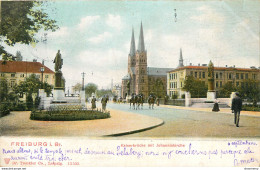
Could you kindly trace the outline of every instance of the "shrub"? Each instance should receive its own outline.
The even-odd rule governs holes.
[[[0,117],[2,117],[6,115],[10,114],[9,104],[7,103],[1,103],[0,106]]]
[[[242,108],[242,110],[247,111],[260,111],[260,106],[247,105],[243,105]]]
[[[26,105],[28,110],[32,110],[33,106],[33,101],[32,94],[28,94],[26,98]]]
[[[30,119],[35,120],[54,121],[67,121],[84,120],[103,119],[111,117],[109,112],[103,112],[95,110],[94,111],[90,110],[87,110],[83,109],[83,107],[79,105],[67,105],[65,106],[53,106],[48,109],[49,110],[43,111],[32,111],[30,118]]]

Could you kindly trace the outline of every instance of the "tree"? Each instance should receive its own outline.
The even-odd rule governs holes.
[[[30,94],[34,93],[38,93],[38,92],[42,85],[42,82],[38,79],[40,78],[37,78],[35,74],[31,74],[26,80],[22,82],[18,85],[17,85],[13,88],[14,92],[16,92],[18,94],[25,93]],[[48,84],[49,83],[45,82],[44,81],[43,86],[44,89],[48,96],[50,94],[53,88],[53,86]]]
[[[76,91],[80,92],[82,88],[82,85],[79,83],[78,83],[74,85],[73,88],[74,93],[78,92]]]
[[[239,87],[238,90],[243,99],[248,99],[248,100],[253,102],[253,106],[257,106],[257,102],[260,101],[260,82],[255,80],[249,79],[248,80],[244,80]]]
[[[232,82],[229,82],[225,83],[219,91],[219,96],[217,97],[220,97],[229,98],[232,92],[238,91],[237,90],[237,89]]]
[[[44,5],[49,2],[39,1],[1,1],[1,13],[0,36],[0,41],[5,43],[9,46],[13,46],[17,43],[26,44],[33,44],[38,42],[35,36],[38,31],[42,29],[46,31],[49,30],[54,31],[58,29],[58,27],[55,20],[49,19],[48,14],[44,12]],[[0,47],[0,55],[2,55],[4,60],[14,56],[7,52],[1,44]]]
[[[20,51],[17,51],[16,54],[15,58],[17,62],[18,61],[22,61],[23,60],[23,56],[22,56]]]
[[[96,84],[92,83],[88,83],[85,87],[85,92],[87,96],[91,96],[93,92],[94,94],[98,88],[98,86]]]
[[[184,83],[184,87],[182,89],[186,91],[189,91],[190,92],[192,97],[198,98],[202,97],[206,97],[206,96],[208,89],[204,81],[197,80],[192,76],[187,76]]]
[[[7,100],[8,98],[8,84],[6,79],[4,78],[0,78],[0,103],[2,103],[2,102]]]
[[[98,90],[97,92],[97,96],[100,97],[104,96],[105,95],[112,96],[112,91],[110,90],[100,89],[102,90]]]

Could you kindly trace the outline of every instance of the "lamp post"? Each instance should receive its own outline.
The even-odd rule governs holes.
[[[43,67],[41,67],[40,70],[42,74],[41,79],[42,83],[42,87],[41,87],[43,90],[43,75],[45,68]]]

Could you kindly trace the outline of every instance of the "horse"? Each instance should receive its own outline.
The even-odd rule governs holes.
[[[137,95],[132,95],[131,99],[130,100],[130,110],[131,108],[131,104],[133,104],[133,108],[136,109],[137,109],[136,105],[138,97]]]
[[[141,109],[143,109],[144,98],[142,94],[139,94],[138,96],[137,105],[139,110],[139,108],[141,104]]]
[[[150,109],[152,108],[153,109],[155,101],[155,97],[151,95],[148,97],[149,110]]]

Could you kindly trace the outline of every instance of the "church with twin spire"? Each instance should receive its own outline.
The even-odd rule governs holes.
[[[146,99],[150,94],[154,94],[158,97],[163,97],[166,95],[167,89],[167,72],[174,69],[172,68],[164,68],[148,67],[147,64],[148,57],[147,56],[147,51],[145,48],[143,28],[142,23],[141,24],[139,38],[137,49],[136,48],[135,41],[134,30],[132,30],[132,34],[130,46],[130,51],[128,57],[128,64],[127,73],[122,79],[122,93],[121,93],[123,98],[126,98],[127,95],[138,94],[143,94]]]

